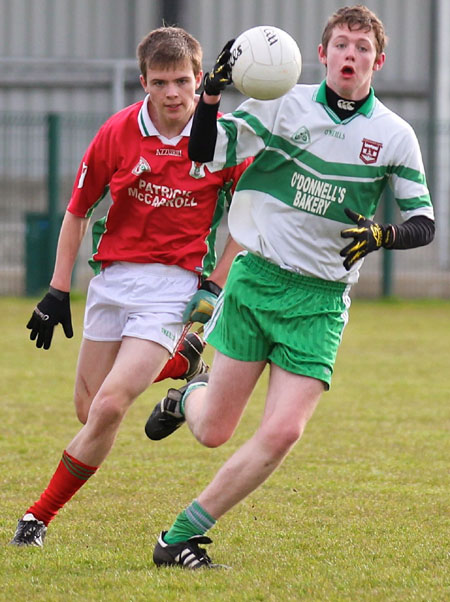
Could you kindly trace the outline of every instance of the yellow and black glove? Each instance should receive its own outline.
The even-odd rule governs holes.
[[[210,280],[205,280],[198,290],[193,296],[185,308],[183,315],[183,323],[196,322],[204,324],[211,318],[214,308],[217,302],[218,297],[222,290],[217,284]]]
[[[366,256],[370,252],[378,250],[382,247],[387,248],[391,248],[394,243],[395,237],[395,232],[394,227],[390,224],[385,225],[379,224],[347,208],[343,210],[351,220],[355,222],[356,226],[346,228],[341,231],[341,237],[346,238],[353,238],[353,241],[340,251],[340,256],[344,257],[344,267],[349,271],[357,261]]]
[[[227,42],[217,58],[213,69],[204,75],[203,85],[205,93],[212,96],[218,96],[226,87],[226,86],[232,83],[231,71],[231,67],[229,63],[230,57],[230,49],[234,42],[234,38]]]

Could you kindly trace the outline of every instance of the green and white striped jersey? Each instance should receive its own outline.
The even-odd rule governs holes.
[[[411,126],[379,101],[372,90],[368,99],[352,117],[341,121],[326,104],[325,82],[319,85],[297,85],[283,97],[272,101],[245,100],[235,111],[220,117],[214,160],[207,165],[213,171],[234,165],[251,156],[256,158],[239,180],[229,214],[229,227],[233,238],[246,249],[284,268],[309,276],[352,284],[357,282],[362,259],[348,273],[338,252],[347,244],[339,233],[350,223],[343,210],[347,207],[372,219],[385,187],[389,182],[404,220],[418,214],[435,219],[427,186],[419,144]]]

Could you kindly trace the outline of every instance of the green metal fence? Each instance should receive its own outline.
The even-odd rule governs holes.
[[[52,272],[58,235],[62,217],[70,195],[74,177],[80,160],[92,137],[108,115],[17,114],[0,112],[0,295],[39,294],[47,285]]]
[[[56,244],[61,220],[71,193],[74,177],[83,154],[93,136],[108,115],[66,114],[21,114],[0,112],[0,295],[39,295],[47,287],[53,268]],[[353,291],[353,296],[370,297],[394,295],[416,297],[450,297],[450,278],[447,240],[442,240],[448,231],[448,224],[442,229],[441,241],[438,237],[429,247],[407,251],[373,253],[367,258],[358,284]],[[84,291],[91,275],[87,262],[90,252],[90,240],[88,235],[81,249],[75,272],[74,285],[77,289]],[[380,208],[378,218],[388,221],[400,219],[392,199],[388,195]],[[434,124],[415,124],[427,161],[429,133]],[[105,213],[108,207],[107,201],[99,206],[94,218]],[[441,202],[440,207],[444,220],[448,220],[448,212],[441,209],[447,206]],[[447,123],[440,131],[450,131]],[[446,202],[450,201],[450,192],[448,191]],[[450,144],[450,136],[446,135],[447,144]],[[437,171],[434,163],[430,172]]]

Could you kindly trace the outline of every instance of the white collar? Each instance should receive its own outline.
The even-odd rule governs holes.
[[[158,131],[150,118],[149,111],[148,112],[149,94],[145,98],[138,115],[138,125],[142,135],[146,137],[151,136],[157,136],[164,144],[169,145],[176,146],[182,137],[189,137],[191,132],[192,122],[192,116],[180,134],[170,139],[164,136]]]

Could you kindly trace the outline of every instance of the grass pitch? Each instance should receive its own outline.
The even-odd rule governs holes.
[[[1,323],[0,397],[1,405],[0,454],[0,600],[66,601],[260,601],[443,602],[450,599],[450,525],[449,432],[450,302],[354,302],[338,358],[332,388],[323,398],[301,441],[269,481],[219,521],[210,534],[215,543],[208,550],[215,561],[232,565],[232,571],[189,571],[154,568],[151,558],[156,536],[198,494],[225,459],[254,431],[262,412],[267,374],[263,375],[238,431],[230,442],[215,451],[202,448],[184,427],[160,443],[147,441],[143,429],[146,417],[172,381],[152,386],[129,410],[113,451],[95,477],[69,502],[50,526],[44,549],[18,549],[7,545],[14,532],[17,519],[46,486],[65,447],[79,429],[72,403],[73,380],[81,333],[83,298],[73,303],[75,338],[66,341],[59,326],[50,351],[37,350],[24,329],[35,300],[2,298],[0,302]]]

